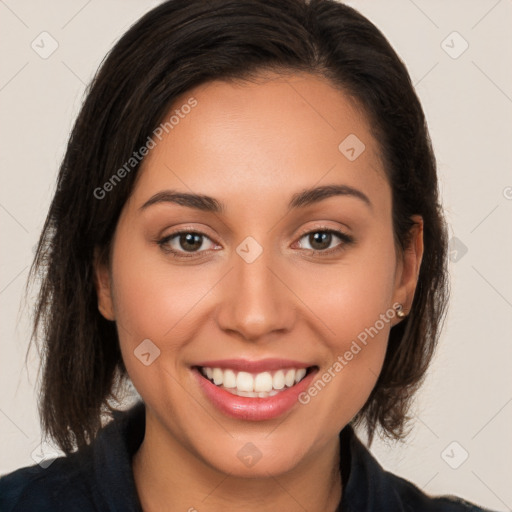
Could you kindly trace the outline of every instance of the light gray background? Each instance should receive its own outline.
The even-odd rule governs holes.
[[[452,301],[437,355],[414,407],[414,428],[405,445],[375,442],[371,450],[385,468],[414,482],[428,494],[452,493],[499,511],[512,510],[512,393],[511,372],[512,350],[512,165],[512,55],[512,0],[356,0],[348,2],[372,20],[386,35],[408,67],[425,109],[438,160],[441,188],[453,245],[451,256]],[[27,273],[52,194],[57,170],[86,86],[109,48],[134,21],[159,2],[127,0],[55,0],[47,2],[0,0],[0,29],[2,65],[0,72],[1,145],[0,216],[1,241],[0,268],[1,353],[0,364],[0,474],[34,463],[41,440],[36,405],[37,359],[33,351],[27,373],[24,362],[28,342],[30,300],[25,311],[19,309]],[[59,46],[49,58],[43,58],[31,47],[32,41],[40,53],[50,50],[52,41],[41,33],[46,30]],[[451,468],[461,463],[467,451],[469,457],[456,469]],[[466,43],[470,46],[459,56]]]

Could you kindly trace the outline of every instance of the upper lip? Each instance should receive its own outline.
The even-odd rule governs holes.
[[[260,360],[236,359],[213,360],[200,362],[192,366],[215,368],[229,369],[251,373],[258,373],[268,371],[272,371],[289,368],[293,368],[297,369],[304,368],[308,368],[315,365],[293,360],[268,358]]]

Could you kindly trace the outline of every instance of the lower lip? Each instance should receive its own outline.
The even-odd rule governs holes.
[[[271,397],[264,398],[254,397],[241,397],[233,394],[217,386],[203,376],[197,368],[193,368],[193,372],[203,392],[218,410],[227,415],[237,419],[253,421],[260,421],[269,420],[280,416],[290,410],[294,405],[298,403],[298,396],[308,388],[317,370],[313,370],[297,384],[290,388],[286,389]]]

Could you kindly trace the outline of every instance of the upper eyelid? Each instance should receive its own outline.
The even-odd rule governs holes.
[[[337,233],[337,232],[349,235],[348,230],[349,229],[338,227],[332,227],[324,225],[321,225],[321,226],[305,228],[304,230],[301,230],[298,236],[302,237],[303,236],[309,234],[313,232],[322,231],[332,232]]]

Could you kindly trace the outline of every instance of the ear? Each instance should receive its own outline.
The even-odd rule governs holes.
[[[418,215],[413,215],[412,220],[416,223],[411,227],[410,234],[410,240],[408,245],[401,256],[397,270],[395,284],[394,303],[397,302],[403,304],[403,311],[408,314],[411,308],[418,279],[424,249],[423,242],[423,218]]]
[[[104,257],[101,256],[100,252],[97,247],[94,252],[94,260],[93,264],[94,268],[94,278],[98,301],[98,308],[103,317],[108,320],[114,321],[115,317],[112,296],[111,276],[110,271]]]

